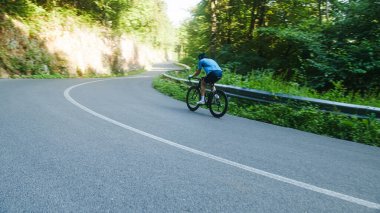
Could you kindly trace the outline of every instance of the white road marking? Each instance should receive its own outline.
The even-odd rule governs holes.
[[[147,137],[168,145],[187,151],[191,153],[211,159],[216,161],[222,163],[244,170],[273,179],[279,181],[312,191],[327,195],[336,198],[370,208],[375,209],[380,209],[380,204],[372,202],[351,196],[319,187],[299,181],[281,176],[245,165],[232,161],[204,152],[185,146],[176,143],[171,141],[151,134],[127,125],[107,117],[96,112],[82,105],[73,99],[70,95],[70,91],[75,88],[88,84],[109,80],[113,79],[107,79],[105,80],[100,80],[88,82],[83,83],[72,86],[68,88],[64,91],[64,97],[70,102],[81,109],[97,117],[115,125],[125,129]],[[132,78],[141,78],[139,77],[129,77]],[[148,76],[142,76],[145,77],[150,77]]]

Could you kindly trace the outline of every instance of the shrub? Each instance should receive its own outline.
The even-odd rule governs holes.
[[[332,82],[333,86],[331,90],[321,93],[316,90],[291,81],[288,82],[284,81],[280,78],[275,77],[272,70],[254,70],[246,75],[241,75],[233,72],[227,68],[223,68],[223,78],[217,83],[260,90],[262,90],[274,93],[282,93],[291,95],[307,97],[327,100],[341,102],[371,106],[380,107],[380,94],[376,90],[370,91],[364,94],[350,92],[346,89],[341,81],[336,82]],[[179,77],[186,78],[193,71],[186,72],[180,71],[182,72],[172,72],[171,74]]]
[[[297,129],[309,132],[357,142],[375,146],[380,146],[380,121],[375,119],[374,117],[365,119],[330,113],[323,112],[312,106],[306,105],[302,107],[290,104],[289,105],[279,104],[263,104],[231,98],[230,100],[228,113],[234,115],[278,125]],[[153,84],[154,88],[163,93],[182,101],[185,100],[186,93],[188,86],[182,83],[178,83],[160,77],[153,80]]]

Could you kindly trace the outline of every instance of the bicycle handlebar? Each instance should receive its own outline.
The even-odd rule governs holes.
[[[202,78],[196,77],[190,77],[192,78],[188,78],[188,80],[194,79],[195,80],[200,80]]]

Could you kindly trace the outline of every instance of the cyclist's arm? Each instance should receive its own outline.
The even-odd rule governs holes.
[[[202,70],[197,69],[196,72],[191,76],[195,77],[199,75],[201,71]]]

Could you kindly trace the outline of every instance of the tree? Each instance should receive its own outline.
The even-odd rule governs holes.
[[[186,26],[188,40],[183,46],[187,55],[193,55],[200,50],[207,50],[221,62],[241,73],[249,73],[252,69],[263,68],[273,69],[275,74],[286,79],[299,80],[299,83],[308,85],[322,90],[327,89],[337,81],[342,81],[347,88],[355,90],[367,90],[373,88],[380,88],[380,49],[380,20],[379,16],[380,6],[376,0],[352,0],[348,1],[332,0],[279,0],[275,1],[263,0],[202,0],[193,13],[193,18]]]
[[[211,43],[210,49],[210,53],[212,57],[215,57],[216,53],[216,50],[218,42],[217,35],[218,37],[218,26],[217,11],[217,7],[218,1],[216,0],[210,0],[210,4],[211,20],[211,36],[210,41],[211,39],[210,45]]]

